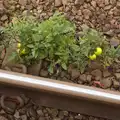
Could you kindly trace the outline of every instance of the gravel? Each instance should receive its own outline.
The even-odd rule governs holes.
[[[30,99],[29,102],[20,108],[16,108],[14,111],[14,113],[10,114],[8,111],[7,113],[5,109],[1,107],[0,110],[0,120],[105,120],[107,119],[98,118],[90,116],[79,114],[81,113],[76,113],[62,110],[58,109],[52,108],[47,107],[34,104],[35,103],[31,100],[33,99],[28,98],[24,95],[27,99]],[[11,104],[12,98],[11,101],[8,101],[9,105],[10,108]],[[6,107],[8,107],[7,104]],[[0,102],[1,104],[1,100]],[[15,102],[14,104],[16,104]]]
[[[25,13],[25,11],[32,14],[38,18],[38,19],[42,20],[46,19],[51,16],[56,9],[65,13],[70,20],[74,21],[74,22],[77,26],[78,30],[80,30],[82,24],[86,24],[91,27],[95,28],[101,31],[107,32],[111,30],[113,31],[114,35],[114,36],[118,36],[120,34],[115,31],[118,30],[119,30],[120,26],[119,15],[120,17],[120,2],[119,2],[115,0],[96,0],[98,1],[92,0],[43,0],[12,0],[10,1],[6,0],[2,1],[4,0],[0,1],[0,12],[2,13],[1,16],[2,20],[0,21],[2,25],[3,24],[5,23],[4,20],[9,20],[9,17],[12,17],[14,13]]]

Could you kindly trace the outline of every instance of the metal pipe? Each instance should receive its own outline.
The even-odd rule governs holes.
[[[65,82],[49,79],[40,77],[36,77],[34,76],[28,75],[12,72],[1,70],[0,71],[0,82],[5,84],[18,86],[21,87],[34,89],[47,91],[50,92],[55,92],[53,93],[68,95],[72,97],[83,98],[91,100],[93,100],[101,102],[116,104],[120,104],[120,93],[118,92],[116,92],[105,90],[100,89],[92,87],[88,87],[83,85],[81,85]]]

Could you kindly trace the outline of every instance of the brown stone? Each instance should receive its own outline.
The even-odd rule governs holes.
[[[8,16],[6,14],[2,16],[0,20],[2,21],[6,21],[8,18]]]
[[[103,77],[108,77],[112,74],[107,70],[104,70],[103,73]]]
[[[87,80],[87,75],[86,74],[82,74],[82,76],[81,74],[79,78],[80,80],[78,81],[86,82]]]
[[[62,0],[55,0],[55,6],[58,7],[62,5]]]
[[[47,70],[41,69],[40,74],[41,77],[48,77],[49,74]]]
[[[70,0],[62,0],[62,2],[63,6],[67,5],[69,1]]]
[[[27,2],[27,0],[19,0],[19,4],[23,5],[21,6],[26,6]]]
[[[105,0],[105,5],[109,5],[109,0]]]
[[[79,78],[80,74],[79,70],[73,69],[72,70],[71,76],[74,81],[76,79]]]
[[[28,74],[39,76],[40,70],[42,66],[42,61],[38,61],[40,62],[36,64],[34,64],[28,67]]]
[[[120,1],[118,1],[117,4],[118,7],[120,7]]]
[[[96,8],[96,1],[91,1],[91,5],[95,8]]]
[[[87,75],[86,81],[87,80],[89,82],[91,82],[92,78],[92,75]]]
[[[0,120],[9,120],[7,118],[1,115],[0,116]]]
[[[120,82],[116,80],[113,80],[113,87],[115,88],[119,88],[120,86]]]
[[[120,41],[116,38],[112,38],[110,41],[110,45],[114,46],[118,46],[120,43]]]
[[[107,77],[109,78],[105,78],[100,80],[101,84],[103,84],[103,88],[107,88],[111,87],[112,83],[112,81],[113,77]]]
[[[113,6],[110,5],[106,6],[105,5],[104,10],[108,10]]]
[[[97,69],[95,71],[94,69],[91,73],[91,75],[95,76],[96,77],[100,77],[101,78],[102,77],[102,73],[101,70]]]
[[[120,80],[120,73],[114,73],[115,76],[117,80]]]
[[[84,0],[75,0],[75,5],[80,5],[84,3]]]
[[[77,13],[80,17],[82,15],[82,11],[80,10],[79,9]]]
[[[84,17],[85,19],[89,19],[92,15],[92,12],[88,9],[84,9],[83,11]]]
[[[5,9],[4,4],[3,6],[3,1],[0,1],[0,13],[3,14]]]

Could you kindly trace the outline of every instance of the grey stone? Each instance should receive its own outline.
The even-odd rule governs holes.
[[[2,16],[0,20],[2,21],[6,21],[8,18],[8,16],[6,14]]]
[[[64,118],[64,112],[62,111],[60,111],[58,115],[59,118],[62,119]]]
[[[21,116],[21,120],[28,120],[27,117],[27,115],[21,115],[20,118]]]
[[[27,72],[27,67],[25,65],[21,64],[13,64],[11,67],[12,71],[22,73],[26,74]]]
[[[114,35],[114,31],[112,30],[110,30],[104,33],[106,36],[113,37]]]
[[[82,74],[81,76],[80,74],[80,79],[82,82],[86,82],[87,78],[87,75],[86,74]]]
[[[116,79],[120,80],[120,73],[114,73],[114,74],[116,78]]]
[[[56,117],[58,114],[58,110],[56,109],[51,109],[51,113],[52,117]]]
[[[5,117],[0,115],[0,120],[10,120]]]
[[[79,114],[75,116],[75,119],[80,120],[82,120],[82,115]]]
[[[75,69],[73,69],[71,75],[72,79],[74,80],[78,78],[79,78],[80,74],[79,70]]]
[[[94,62],[90,62],[89,65],[90,71],[92,69],[93,70],[102,68],[102,65],[100,63],[93,61]]]
[[[25,105],[26,104],[29,102],[30,98],[27,97],[23,94],[20,95],[20,96],[24,101]],[[23,114],[24,114],[24,113],[23,112]]]
[[[113,38],[110,40],[110,44],[113,46],[118,46],[120,43],[120,42],[117,38]]]
[[[119,88],[120,86],[120,81],[114,80],[113,81],[113,87],[115,88]]]
[[[64,71],[63,70],[60,74],[60,77],[64,78],[66,76],[66,72]]]
[[[89,82],[91,82],[92,78],[92,75],[87,75],[86,81],[87,80]]]
[[[112,74],[107,70],[104,70],[103,73],[103,77],[108,77]]]
[[[42,110],[40,108],[38,111],[37,109],[37,114],[40,116],[44,116],[44,114]]]
[[[102,73],[101,70],[97,69],[95,71],[94,69],[91,73],[91,75],[95,76],[96,77],[100,77],[101,78],[102,77]]]
[[[17,110],[14,115],[15,118],[18,119],[20,118],[19,112]]]
[[[41,77],[48,77],[49,74],[47,70],[41,69],[40,74]]]
[[[29,115],[30,116],[36,118],[37,116],[37,111],[36,113],[35,108],[34,110],[32,106],[31,108],[28,109]]]
[[[68,111],[64,111],[63,110],[64,116],[68,116],[69,115]]]
[[[5,110],[4,112],[3,108],[0,112],[0,114],[5,114]]]
[[[107,88],[111,87],[112,83],[113,77],[107,77],[109,78],[105,78],[100,80],[101,84],[103,84],[103,88]]]
[[[40,62],[36,64],[34,64],[28,67],[28,74],[39,76],[40,71],[42,66],[42,61],[38,61]]]

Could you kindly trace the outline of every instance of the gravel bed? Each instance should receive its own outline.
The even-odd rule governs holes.
[[[11,18],[18,15],[22,15],[22,16],[31,14],[37,18],[41,21],[48,18],[53,15],[53,14],[56,10],[64,12],[65,16],[75,23],[77,27],[78,30],[81,30],[81,26],[82,24],[86,24],[90,27],[97,29],[103,32],[110,37],[110,42],[112,42],[118,45],[120,44],[120,39],[119,41],[120,35],[120,1],[116,0],[1,0],[0,3],[0,25],[4,26],[7,23],[11,20]],[[23,73],[26,73],[35,75],[45,77],[72,82],[79,84],[82,84],[92,86],[96,86],[104,89],[117,90],[119,91],[120,82],[119,80],[120,76],[119,71],[120,73],[120,64],[119,60],[118,63],[114,65],[113,64],[114,68],[110,69],[104,69],[106,70],[101,69],[101,66],[97,63],[93,63],[90,65],[90,70],[87,71],[83,74],[79,74],[81,73],[77,70],[73,69],[71,71],[72,66],[69,66],[68,73],[67,73],[63,71],[58,75],[59,74],[49,75],[49,74],[46,68],[46,64],[41,67],[41,64],[38,64],[25,69]],[[2,69],[20,72],[22,71],[20,70],[14,66],[16,68],[9,68],[8,61],[7,61],[10,50],[8,50],[8,54],[6,54],[6,57],[2,55],[0,58],[1,58],[0,63],[6,65],[6,66]],[[20,68],[23,69],[23,66],[22,68],[20,64]]]
[[[90,27],[95,28],[101,31],[106,32],[111,36],[116,36],[120,37],[120,1],[118,0],[1,0],[0,3],[0,24],[2,25],[6,23],[10,20],[10,18],[16,15],[20,14],[22,15],[31,14],[38,18],[39,20],[43,20],[48,18],[57,10],[64,12],[66,16],[67,17],[76,24],[79,30],[81,29],[80,25],[85,24],[89,25]]]
[[[46,107],[37,105],[32,101],[33,100],[29,98],[22,94],[23,95],[21,95],[13,98],[20,98],[16,101],[12,100],[13,99],[9,100],[3,99],[7,96],[2,95],[1,97],[0,104],[1,105],[0,112],[0,120],[108,120],[106,119],[100,118],[89,116],[83,115],[79,113],[75,113],[67,111],[51,108]],[[18,102],[22,104],[23,105],[19,106],[17,104]]]

